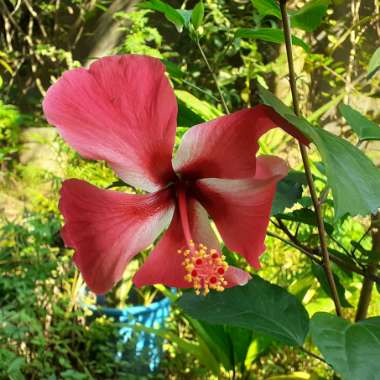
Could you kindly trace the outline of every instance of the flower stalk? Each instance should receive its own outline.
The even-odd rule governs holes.
[[[308,185],[314,208],[316,214],[319,237],[323,261],[323,265],[331,292],[335,307],[336,313],[338,316],[342,316],[341,307],[338,294],[331,267],[327,244],[326,234],[321,207],[318,198],[314,184],[306,147],[301,142],[299,145]],[[287,0],[280,0],[280,6],[283,24],[288,64],[290,85],[292,96],[294,113],[298,116],[300,115],[300,111],[296,83],[296,78],[292,51],[291,30],[289,19],[286,8],[286,4]]]

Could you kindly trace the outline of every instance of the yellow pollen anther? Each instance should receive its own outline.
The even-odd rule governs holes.
[[[191,239],[188,244],[190,249],[182,250],[177,251],[185,256],[182,264],[186,272],[185,279],[187,282],[191,283],[194,288],[197,295],[202,294],[207,295],[211,289],[219,292],[224,290],[227,285],[227,282],[224,277],[229,265],[225,260],[225,256],[221,255],[216,249],[209,249],[202,243],[196,245]]]

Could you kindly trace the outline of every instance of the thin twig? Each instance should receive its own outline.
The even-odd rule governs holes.
[[[366,318],[370,304],[371,300],[373,284],[373,280],[365,276],[363,283],[361,291],[357,310],[355,320],[359,321]],[[372,229],[372,253],[374,254],[380,252],[380,228],[377,227]],[[374,260],[376,261],[370,263],[367,268],[366,273],[375,275],[377,271],[378,265],[378,260]],[[372,226],[375,221],[380,221],[380,211],[374,216],[372,216]]]
[[[196,38],[196,43],[198,48],[207,67],[211,74],[217,88],[221,102],[226,113],[226,115],[230,113],[227,105],[220,87],[216,76],[200,44],[200,42],[198,36]]]
[[[331,268],[327,244],[326,235],[322,213],[320,206],[318,202],[318,198],[314,184],[306,147],[300,143],[300,149],[308,184],[317,219],[317,223],[322,254],[323,254],[323,263],[334,303],[337,315],[340,316],[342,315],[340,303],[336,286]],[[288,62],[290,84],[292,95],[294,112],[298,117],[300,114],[297,92],[294,65],[292,51],[291,31],[288,14],[286,8],[286,0],[280,0],[280,5],[282,17],[285,40]]]
[[[302,351],[308,355],[311,356],[316,359],[326,364],[332,368],[332,367],[328,362],[327,364],[326,360],[316,354],[315,354],[312,352],[308,350],[303,347],[299,347],[301,351]]]
[[[344,270],[358,274],[375,282],[380,285],[380,277],[374,274],[366,272],[366,271],[358,267],[354,264],[344,260],[344,259],[331,253],[329,253],[329,258],[337,265]],[[277,239],[290,246],[296,249],[307,256],[312,260],[318,264],[323,264],[322,260],[319,260],[320,254],[319,250],[306,247],[288,240],[270,231],[267,231],[267,235]]]

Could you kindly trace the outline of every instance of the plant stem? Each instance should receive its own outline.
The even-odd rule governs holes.
[[[372,290],[374,282],[371,278],[365,277],[363,283],[359,299],[358,307],[356,313],[355,320],[358,321],[365,319],[367,315],[371,299],[372,294]],[[372,240],[373,244],[372,251],[373,254],[380,252],[380,227],[376,227],[372,229]],[[378,267],[378,263],[377,261],[368,265],[366,273],[370,274],[375,275]],[[372,216],[372,226],[374,221],[380,221],[380,211],[374,216]]]
[[[220,87],[216,76],[204,52],[200,44],[200,42],[198,37],[197,35],[195,39],[198,48],[207,67],[211,74],[214,81],[219,94],[220,99],[226,114],[230,113],[227,105]]]
[[[323,263],[334,303],[337,316],[342,316],[341,307],[336,286],[331,268],[327,244],[326,235],[322,213],[315,187],[314,186],[311,170],[306,148],[303,144],[299,144],[303,163],[310,193],[316,214],[319,237],[323,259]],[[294,112],[298,117],[300,114],[297,91],[296,86],[296,79],[292,52],[291,31],[288,14],[286,8],[286,0],[280,0],[280,5],[282,17],[288,63],[290,86],[292,95]]]

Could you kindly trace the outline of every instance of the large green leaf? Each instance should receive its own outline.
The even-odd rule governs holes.
[[[281,287],[271,284],[255,275],[246,285],[227,289],[222,293],[213,292],[206,297],[199,297],[192,293],[185,293],[178,302],[179,306],[192,317],[214,324],[222,324],[250,329],[271,337],[281,342],[292,345],[302,345],[308,330],[309,321],[307,313],[300,301]]]
[[[296,11],[290,12],[290,20],[293,27],[301,29],[308,32],[312,32],[321,24],[322,20],[325,15],[327,11],[330,0],[313,0],[308,2],[300,9]]]
[[[286,177],[280,181],[277,185],[276,194],[272,206],[271,214],[274,215],[281,213],[287,208],[292,207],[302,196],[303,188],[307,183],[305,174],[303,172],[295,171],[290,171]]]
[[[277,112],[298,129],[311,141],[316,145],[320,153],[325,166],[328,183],[332,190],[334,201],[335,217],[338,218],[348,213],[352,215],[367,215],[377,210],[380,206],[380,171],[364,153],[347,141],[320,128],[314,127],[304,119],[296,116],[291,109],[286,106],[272,94],[267,90],[260,86],[260,96],[264,103],[274,108]]]
[[[355,132],[359,136],[360,141],[371,140],[380,140],[380,128],[375,122],[371,121],[364,116],[359,112],[348,105],[342,104],[338,107],[340,112],[350,126]]]
[[[370,318],[366,320],[353,324],[333,315],[325,313],[318,313],[313,316],[311,323],[311,334],[313,341],[317,346],[328,363],[330,363],[341,376],[343,380],[380,380],[380,317]]]
[[[278,28],[258,28],[254,29],[248,28],[242,28],[238,29],[235,35],[235,38],[244,38],[257,39],[275,43],[280,44],[285,42],[283,30]],[[292,36],[292,42],[294,45],[301,46],[306,52],[310,51],[310,47],[301,39],[295,36]]]
[[[367,73],[367,75],[369,79],[374,75],[376,74],[376,73],[380,68],[380,47],[376,49],[376,50],[372,56],[369,63]]]

